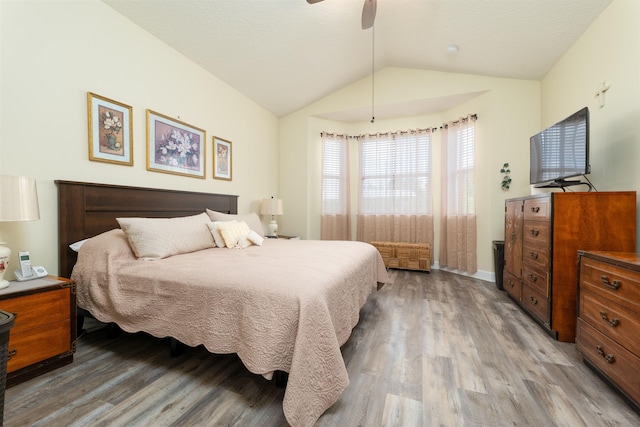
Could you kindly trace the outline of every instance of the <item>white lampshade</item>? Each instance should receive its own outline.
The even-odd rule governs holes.
[[[260,213],[263,215],[283,215],[283,204],[282,199],[276,199],[272,197],[272,198],[262,200]]]
[[[18,221],[39,220],[40,218],[36,182],[35,178],[20,176],[14,176],[0,175],[0,221]]]
[[[281,199],[276,199],[272,196],[271,198],[262,200],[260,212],[263,215],[271,215],[271,221],[269,225],[269,236],[277,236],[278,226],[274,216],[279,215],[283,215],[283,203]]]
[[[0,175],[0,222],[39,220],[40,218],[36,182],[34,178],[19,176],[14,176]],[[9,282],[4,279],[4,275],[8,267],[11,254],[11,250],[3,244],[5,243],[0,236],[0,289],[9,286]]]

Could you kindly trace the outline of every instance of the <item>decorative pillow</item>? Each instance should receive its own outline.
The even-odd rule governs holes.
[[[231,248],[235,248],[240,237],[248,235],[251,230],[247,224],[243,221],[239,222],[237,221],[225,221],[227,222],[222,222],[218,225],[218,229],[224,240],[226,247]]]
[[[236,247],[243,249],[253,244],[261,247],[264,240],[264,238],[251,229],[248,235],[239,237],[237,242]]]
[[[258,215],[254,212],[247,214],[241,215],[229,214],[225,214],[208,209],[206,209],[206,213],[210,216],[211,221],[232,221],[230,220],[244,221],[248,225],[250,229],[254,231],[261,236],[264,236],[264,232],[262,224]]]
[[[207,223],[207,227],[208,227],[213,237],[215,244],[215,246],[223,248],[225,247],[225,243],[223,238],[219,230],[219,225],[224,222],[220,221],[213,221],[215,222],[211,222]]]
[[[127,237],[132,249],[138,258],[148,260],[160,259],[173,255],[192,252],[203,249],[214,247],[214,241],[211,233],[207,232],[207,225],[210,221],[206,212],[197,215],[173,218],[116,218]]]
[[[79,252],[80,249],[88,239],[85,239],[71,244],[70,243],[69,248],[76,252]]]

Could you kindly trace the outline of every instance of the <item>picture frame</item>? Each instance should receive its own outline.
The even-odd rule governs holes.
[[[214,136],[213,139],[213,178],[216,179],[232,181],[232,142],[222,138]]]
[[[88,122],[88,142],[89,160],[131,166],[133,165],[133,110],[131,106],[119,102],[88,91],[87,96]]]
[[[206,175],[206,131],[177,119],[147,109],[147,170],[205,179]]]

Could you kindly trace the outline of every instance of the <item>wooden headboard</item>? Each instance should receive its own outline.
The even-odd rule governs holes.
[[[55,180],[58,187],[59,247],[59,276],[69,278],[77,258],[76,253],[69,248],[70,244],[119,227],[116,218],[121,217],[175,217],[193,215],[204,212],[206,208],[220,212],[236,214],[238,196],[196,192],[170,190]]]

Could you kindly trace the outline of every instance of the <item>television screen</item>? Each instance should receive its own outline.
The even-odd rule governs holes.
[[[530,184],[538,184],[554,181],[556,186],[563,186],[564,179],[577,176],[589,174],[589,111],[586,107],[563,120],[535,135],[530,138]]]

